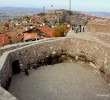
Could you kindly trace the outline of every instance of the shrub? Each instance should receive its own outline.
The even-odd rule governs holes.
[[[4,23],[4,26],[9,28],[9,22],[5,22],[7,23]]]
[[[65,30],[67,29],[67,25],[58,25],[55,29],[56,37],[64,37]]]

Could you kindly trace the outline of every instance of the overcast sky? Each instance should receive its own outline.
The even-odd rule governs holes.
[[[46,9],[51,9],[49,8],[56,9],[69,9],[69,2],[70,0],[0,0],[0,7],[6,6],[10,6],[23,7],[30,7],[39,8],[43,8],[44,5]],[[95,11],[106,12],[110,12],[110,0],[71,0],[71,3],[72,3],[71,6],[72,10],[85,11]],[[53,8],[50,6],[53,5]]]

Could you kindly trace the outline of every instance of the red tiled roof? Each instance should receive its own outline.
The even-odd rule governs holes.
[[[51,15],[47,15],[47,17],[52,18],[58,17],[55,15],[53,15],[49,14]]]
[[[37,24],[34,24],[35,27],[40,26],[40,25],[36,23]]]
[[[18,35],[17,32],[6,32],[8,33],[4,33],[6,34],[11,38],[11,42],[19,42],[23,40],[23,35]]]
[[[37,34],[31,33],[25,33],[24,36],[24,40],[33,39],[37,37]]]
[[[4,33],[11,37],[13,37],[17,35],[17,33],[15,32],[6,32],[8,33]]]
[[[29,18],[33,19],[36,19],[36,16],[32,16]]]
[[[4,37],[8,35],[5,34],[0,34],[0,37]]]
[[[48,35],[50,37],[55,37],[55,30],[51,28],[48,26],[37,26],[37,29]]]
[[[43,36],[37,35],[37,38],[41,38]]]
[[[10,44],[10,40],[8,36],[5,34],[0,34],[0,46],[3,46],[7,44]]]
[[[35,20],[35,22],[41,24],[45,22],[42,20],[43,19],[35,16],[31,16],[31,19]]]
[[[3,41],[1,37],[0,38],[0,46],[3,46],[2,40]]]
[[[35,21],[36,22],[40,24],[44,23],[42,19],[38,18],[36,18]]]
[[[20,35],[12,37],[11,38],[11,42],[19,42],[23,40],[23,35],[19,36]]]
[[[4,45],[10,44],[11,42],[8,38],[4,38]]]

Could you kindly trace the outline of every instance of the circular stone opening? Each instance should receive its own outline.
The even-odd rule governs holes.
[[[23,72],[19,74],[13,76],[13,77],[9,91],[11,93],[19,99],[22,100],[110,100],[110,88],[103,78],[96,74],[94,70],[89,66],[84,64],[85,63],[81,63],[74,61],[67,61],[67,62],[51,65],[46,65],[42,67],[38,67],[37,69],[33,69],[29,71],[29,75],[27,77]]]

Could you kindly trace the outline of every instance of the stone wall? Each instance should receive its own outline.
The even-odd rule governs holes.
[[[69,55],[76,57],[80,57],[83,56],[85,57],[96,66],[96,68],[99,72],[103,72],[104,74],[104,78],[106,78],[109,83],[110,81],[110,48],[106,46],[100,44],[93,41],[90,41],[73,37],[71,38],[70,38],[64,37],[66,38],[60,38],[53,40],[45,41],[40,43],[36,43],[23,47],[10,51],[5,52],[1,57],[0,60],[0,83],[2,87],[4,87],[8,84],[7,83],[12,76],[13,75],[12,70],[12,65],[13,61],[18,60],[20,63],[20,69],[23,70],[30,65],[34,63],[36,63],[40,60],[42,60],[47,57],[54,52],[57,54],[60,54],[61,52],[65,52]]]
[[[100,39],[101,40],[106,43],[110,44],[110,34],[108,34],[110,33],[106,34],[102,33],[104,34],[99,33],[95,33],[97,34],[94,34],[96,38]]]
[[[17,98],[12,95],[7,91],[5,90],[1,87],[0,88],[0,100],[17,100]]]
[[[3,53],[7,51],[8,51],[22,47],[28,45],[38,42],[47,41],[47,39],[42,39],[44,40],[35,41],[31,42],[33,41],[29,42],[26,42],[17,44],[13,44],[2,47],[0,47],[0,55],[1,57]],[[50,39],[52,38],[48,39],[48,40],[52,40]]]
[[[86,26],[88,31],[95,32],[110,32],[110,21],[102,20],[90,20]]]
[[[0,47],[0,55],[1,57],[3,53],[7,51],[11,50],[22,47],[23,46],[31,44],[33,42],[29,42],[27,43],[23,43],[15,44],[7,45],[3,47]]]

